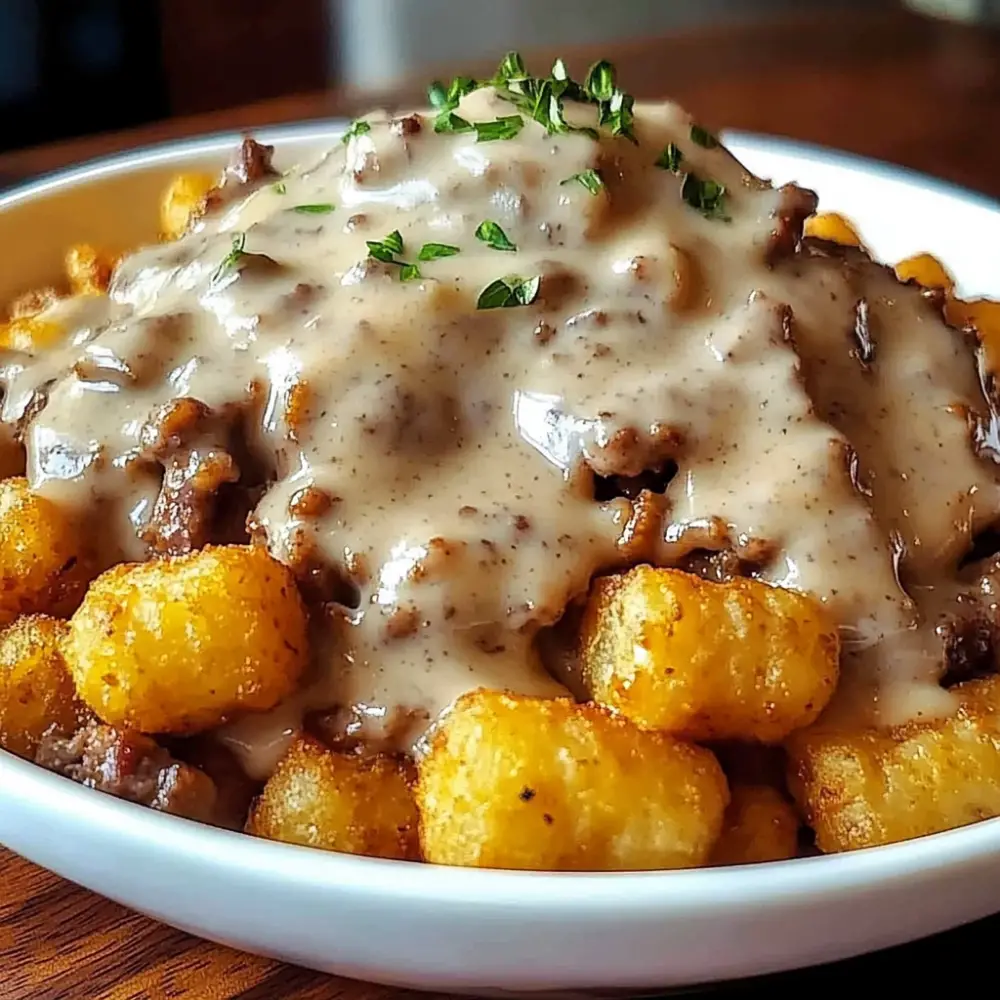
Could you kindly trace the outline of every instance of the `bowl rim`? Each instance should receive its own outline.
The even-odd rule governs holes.
[[[268,143],[337,139],[349,123],[346,118],[318,118],[286,124],[275,124],[239,130],[217,130],[178,140],[169,140],[132,147],[117,153],[91,158],[34,176],[12,185],[0,186],[0,212],[22,201],[52,192],[62,187],[138,168],[165,164],[191,156],[235,147],[244,136],[251,135]],[[918,187],[922,190],[957,199],[993,213],[1000,213],[1000,198],[883,159],[873,158],[812,142],[736,129],[724,129],[718,134],[724,144],[734,146],[737,159],[745,149],[755,149],[823,164]]]
[[[0,749],[0,803],[45,801],[47,810],[75,817],[74,823],[86,827],[89,835],[114,840],[137,839],[164,859],[187,857],[229,874],[255,871],[312,891],[355,890],[389,899],[449,905],[488,901],[492,905],[562,913],[566,907],[617,907],[631,915],[682,910],[692,916],[715,913],[720,906],[766,908],[806,894],[841,897],[980,863],[1000,854],[1000,817],[908,841],[844,853],[733,867],[627,872],[545,872],[471,868],[357,856],[267,840],[241,832],[225,830],[156,811],[77,784]]]
[[[977,864],[1000,855],[1000,816],[908,841],[845,853],[742,866],[664,871],[618,872],[543,872],[469,868],[371,858],[270,841],[164,814],[84,787],[0,749],[0,807],[45,802],[47,809],[73,817],[93,834],[113,840],[140,839],[164,859],[187,857],[229,874],[255,872],[313,892],[351,889],[384,899],[453,905],[482,903],[562,918],[570,906],[578,919],[599,909],[605,919],[612,910],[636,918],[676,912],[711,915],[721,906],[762,908],[806,896],[842,897]],[[249,130],[214,132],[185,140],[156,143],[56,170],[0,191],[0,212],[77,184],[227,149],[249,132],[269,143],[336,139],[346,125],[344,119],[321,119]],[[1000,200],[896,165],[800,141],[731,130],[721,134],[738,157],[756,149],[891,180],[953,198],[1000,217]]]

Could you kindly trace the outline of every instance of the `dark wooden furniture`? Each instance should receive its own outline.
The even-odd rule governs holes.
[[[791,136],[894,161],[1000,197],[1000,35],[892,12],[849,17],[834,14],[768,26],[740,27],[569,54],[578,69],[599,53],[615,60],[629,89],[644,97],[671,95],[687,104],[704,122]],[[131,913],[0,851],[0,996],[5,1000],[128,1000],[170,998],[181,1000],[302,1000],[400,998],[401,992],[335,980],[209,945]],[[125,134],[108,135],[0,156],[0,182],[11,182],[85,158],[147,142],[199,132],[353,113],[381,100],[408,102],[421,99],[417,82],[394,94],[309,94],[180,119]],[[1000,917],[914,946],[769,983],[724,987],[724,994],[765,997],[784,988],[814,993],[819,986],[870,984],[877,974],[899,987],[929,981],[943,968],[960,969],[964,984],[993,974],[991,941],[1000,933]],[[487,73],[492,67],[455,67],[443,68]]]

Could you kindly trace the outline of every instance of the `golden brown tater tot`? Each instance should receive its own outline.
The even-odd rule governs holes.
[[[776,790],[767,786],[736,786],[731,787],[731,801],[726,811],[723,830],[712,854],[712,863],[720,866],[767,862],[790,859],[796,856],[798,844],[799,819],[790,803]]]
[[[18,619],[0,634],[0,747],[26,758],[32,757],[43,734],[50,731],[69,733],[76,729],[84,712],[61,653],[61,643],[69,628],[64,621],[43,616],[26,616]]]
[[[743,578],[717,584],[680,571],[639,566],[624,574],[596,579],[584,617],[581,652],[585,681],[594,700],[624,714],[641,727],[675,733],[694,740],[749,740],[777,743],[790,732],[814,721],[832,696],[838,677],[839,644],[836,628],[823,606],[809,596]]]
[[[545,700],[482,690],[461,697],[441,724],[427,756],[419,763],[418,796],[422,850],[427,861],[466,866],[546,870],[630,870],[694,867],[706,862],[720,832],[728,795],[726,779],[712,753],[662,734],[642,731],[626,720],[594,705],[579,705],[568,699]]]
[[[247,832],[260,837],[345,853],[406,860],[419,860],[417,809],[412,788],[414,775],[410,763],[385,755],[359,756],[332,751],[311,736],[299,737],[280,762],[249,817]]]
[[[961,697],[961,707],[954,717],[939,721],[913,724],[890,731],[841,732],[818,725],[793,735],[787,743],[790,755],[789,785],[807,820],[815,831],[817,846],[825,852],[843,851],[897,842],[957,827],[1000,814],[1000,677],[969,682],[954,689]]]
[[[79,526],[55,503],[32,492],[24,478],[13,478],[0,481],[0,628],[23,614],[45,613],[57,616],[69,615],[78,604],[86,585],[90,563]]]
[[[306,613],[290,571],[257,546],[211,546],[184,556],[114,567],[93,582],[72,621],[64,652],[81,698],[109,725],[152,733],[192,733],[212,727],[241,712],[268,710],[293,691],[306,665],[308,648]]]

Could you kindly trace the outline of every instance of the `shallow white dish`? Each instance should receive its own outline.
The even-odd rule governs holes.
[[[219,942],[330,972],[394,985],[468,992],[586,990],[634,992],[726,980],[826,962],[912,940],[1000,911],[1000,819],[900,845],[850,854],[735,869],[661,873],[566,875],[464,870],[336,855],[253,839],[155,813],[79,787],[0,751],[0,843],[55,872],[158,919]],[[957,276],[962,294],[1000,296],[1000,274],[993,249],[1000,244],[1000,204],[893,167],[784,141],[733,133],[727,144],[753,171],[780,182],[792,180],[820,191],[822,207],[842,211],[858,223],[871,250],[889,262],[924,249],[938,254]],[[158,196],[166,179],[181,166],[217,167],[239,139],[229,134],[135,152],[55,175],[0,196],[1,299],[56,273],[67,245],[83,239],[121,250],[153,236]],[[289,165],[336,139],[336,124],[318,123],[261,131],[260,137],[279,146],[278,165]]]

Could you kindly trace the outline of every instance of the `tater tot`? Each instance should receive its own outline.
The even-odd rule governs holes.
[[[9,306],[9,319],[15,319],[28,318],[39,315],[60,299],[60,293],[53,286],[43,286],[21,294]]]
[[[790,859],[797,855],[799,820],[793,807],[778,791],[768,786],[736,786],[731,787],[731,801],[726,811],[722,833],[712,855],[712,863],[719,866],[758,863]]]
[[[161,235],[167,239],[177,239],[186,232],[191,222],[203,209],[205,196],[215,186],[216,180],[213,176],[203,173],[183,173],[174,177],[164,194],[161,202],[160,219]]]
[[[643,728],[661,730],[695,740],[743,740],[773,743],[816,719],[831,697],[838,678],[839,643],[836,628],[824,608],[811,597],[744,578],[717,584],[680,571],[639,566],[624,574],[595,580],[584,616],[581,647],[583,674],[592,699],[625,715]]]
[[[81,698],[109,725],[152,733],[191,733],[215,726],[239,712],[267,710],[295,689],[307,659],[306,613],[289,570],[271,558],[263,549],[249,546],[208,547],[181,557],[114,567],[95,580],[71,622],[64,653]]]
[[[836,213],[820,213],[809,218],[804,222],[804,235],[830,241],[849,246],[863,246],[860,236],[849,221],[841,215]]]
[[[924,288],[936,288],[950,292],[954,287],[954,279],[937,258],[927,253],[921,253],[902,260],[895,267],[896,276],[902,281],[915,281]]]
[[[114,267],[114,260],[108,255],[100,252],[90,245],[81,244],[72,247],[68,252],[65,259],[65,267],[72,294],[77,295],[101,295],[107,291]]]
[[[83,713],[59,646],[69,628],[64,621],[42,616],[24,616],[0,633],[0,747],[23,757],[32,758],[42,736],[50,730],[68,734],[77,728]]]
[[[256,836],[333,851],[393,859],[419,860],[417,809],[414,798],[412,764],[387,755],[359,756],[334,752],[310,736],[298,739],[283,757],[251,813],[246,830]]]
[[[720,832],[728,795],[726,779],[712,753],[660,733],[646,732],[594,705],[579,705],[568,699],[545,700],[482,690],[461,697],[443,721],[419,767],[417,791],[422,851],[427,861],[465,866],[538,870],[634,870],[694,867],[706,862]]]
[[[0,481],[0,628],[23,614],[45,613],[61,616],[71,613],[79,602],[86,585],[89,562],[80,530],[58,505],[32,492],[24,478],[13,478]]]
[[[8,350],[31,354],[37,354],[61,342],[67,331],[62,323],[38,316],[16,318],[0,325],[0,350]]]
[[[819,726],[793,735],[787,743],[790,755],[789,786],[815,834],[818,848],[828,853],[881,845],[927,835],[1000,815],[1000,677],[970,682],[954,689],[962,697],[959,712],[947,720],[909,725],[893,731],[838,732]]]
[[[949,298],[945,306],[945,314],[948,321],[958,327],[972,326],[982,346],[988,370],[994,374],[1000,372],[1000,302],[986,299],[964,300]]]

